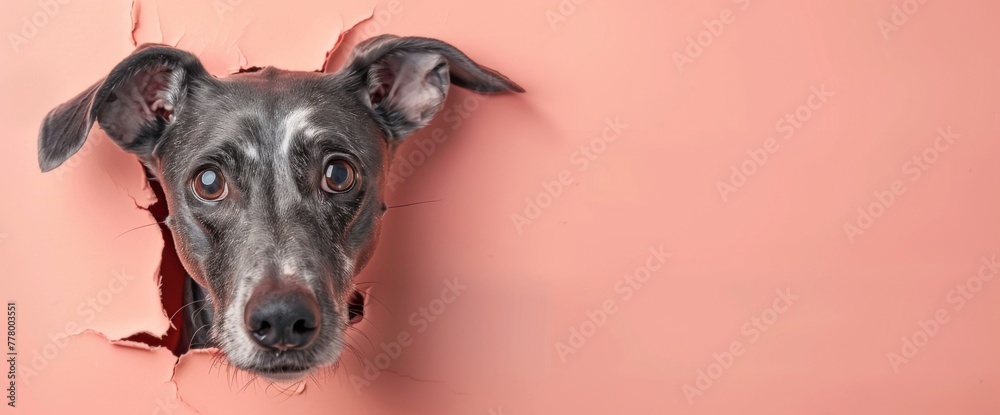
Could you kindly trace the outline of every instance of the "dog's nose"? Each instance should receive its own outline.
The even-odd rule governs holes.
[[[299,349],[307,347],[318,335],[320,320],[319,306],[315,298],[304,290],[296,287],[274,289],[266,287],[258,287],[251,296],[245,311],[245,321],[246,329],[259,345],[265,348],[284,351],[291,349]]]

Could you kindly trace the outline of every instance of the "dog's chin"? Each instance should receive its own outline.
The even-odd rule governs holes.
[[[321,368],[327,366],[325,360],[293,358],[284,355],[279,358],[265,358],[249,364],[238,364],[234,362],[229,362],[239,369],[263,379],[271,382],[286,383],[294,383],[303,380],[311,374]]]
[[[308,369],[303,370],[279,371],[253,371],[259,374],[259,376],[268,381],[282,383],[295,383],[304,380],[312,370]]]
[[[240,367],[240,369],[253,375],[268,381],[283,383],[293,383],[304,379],[317,368],[317,366],[309,365],[287,364],[271,365],[265,364],[259,365],[251,365]]]

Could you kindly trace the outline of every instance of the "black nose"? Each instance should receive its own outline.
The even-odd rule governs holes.
[[[262,286],[255,290],[248,303],[245,312],[245,325],[250,335],[262,347],[275,350],[301,349],[306,347],[318,336],[320,320],[319,308],[314,296],[298,288],[274,288]]]

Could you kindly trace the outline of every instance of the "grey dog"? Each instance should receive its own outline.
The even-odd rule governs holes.
[[[189,333],[192,342],[218,346],[232,366],[275,380],[296,380],[340,358],[350,317],[349,301],[354,292],[353,280],[374,252],[385,210],[385,182],[393,152],[401,140],[428,124],[445,100],[450,84],[481,93],[524,92],[518,85],[496,71],[477,64],[454,47],[436,39],[382,35],[357,45],[344,67],[336,73],[294,72],[269,68],[219,79],[209,75],[195,55],[163,45],[144,45],[123,60],[105,78],[50,112],[44,119],[39,136],[39,161],[42,172],[58,167],[82,147],[95,120],[117,146],[136,155],[164,191],[169,213],[166,221],[187,274],[185,298],[201,304],[197,317],[189,308],[189,325],[210,327],[203,339]]]

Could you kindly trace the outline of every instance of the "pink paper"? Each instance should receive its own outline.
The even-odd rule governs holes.
[[[0,49],[0,126],[6,136],[0,152],[0,256],[3,300],[17,303],[17,407],[21,413],[196,414],[644,414],[648,413],[885,414],[1000,414],[1000,335],[1000,288],[997,281],[1000,225],[998,106],[997,4],[985,2],[849,1],[766,2],[735,0],[662,2],[393,0],[268,2],[251,0],[114,1],[20,0],[5,2],[0,20],[9,45]],[[154,344],[169,344],[171,321],[161,302],[162,233],[148,207],[157,201],[136,161],[95,128],[83,150],[58,170],[41,174],[37,162],[37,130],[46,112],[91,85],[142,42],[167,43],[198,54],[216,77],[253,67],[336,71],[356,43],[382,33],[439,38],[519,83],[527,94],[483,97],[455,88],[434,122],[400,147],[391,173],[388,205],[441,200],[389,211],[376,255],[359,277],[372,297],[339,367],[318,373],[303,384],[271,385],[221,365],[213,349],[175,357],[168,348],[121,340],[142,333]]]

